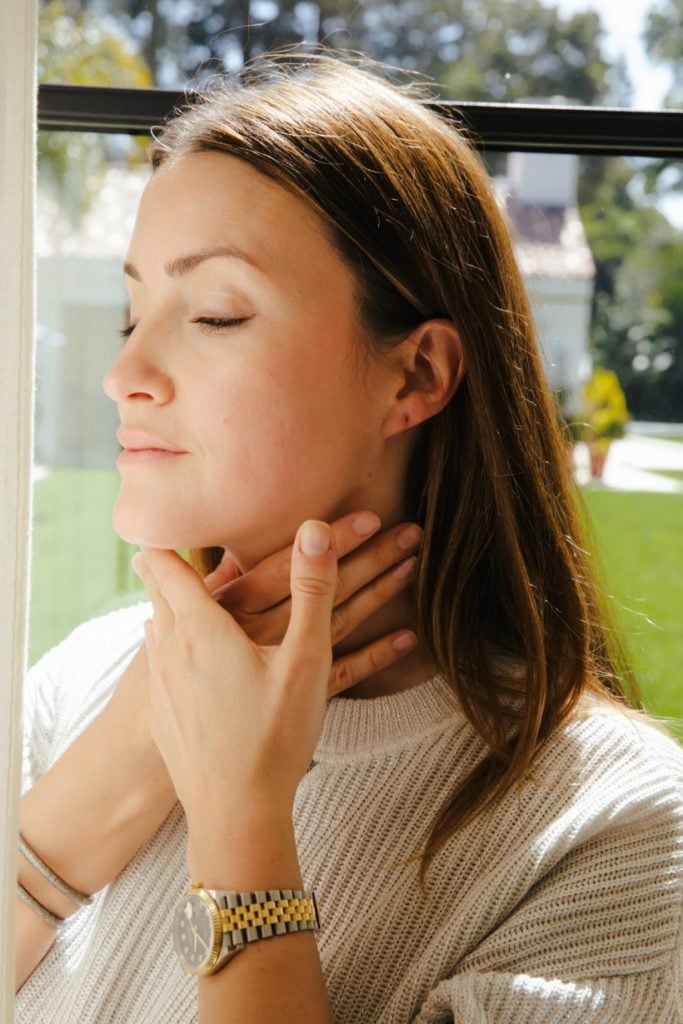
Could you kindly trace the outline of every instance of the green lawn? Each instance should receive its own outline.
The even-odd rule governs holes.
[[[35,482],[34,491],[29,663],[33,664],[40,655],[64,638],[76,625],[108,609],[128,603],[131,591],[141,591],[139,581],[130,567],[130,560],[137,549],[120,541],[111,526],[111,513],[118,486],[118,472],[107,469],[60,468],[51,470],[47,478]]]
[[[621,492],[588,485],[583,492],[606,568],[608,592],[614,595],[648,708],[655,713],[683,719],[683,494],[657,494]],[[29,659],[31,664],[81,622],[107,610],[146,597],[129,565],[135,549],[117,539],[111,524],[111,511],[118,486],[117,471],[68,468],[52,470],[47,478],[36,482],[34,490],[34,529]]]
[[[627,641],[647,707],[654,713],[683,720],[683,494],[667,494],[612,491],[606,488],[586,487],[583,493],[594,527],[600,555],[604,563],[606,589],[616,602],[618,618]]]

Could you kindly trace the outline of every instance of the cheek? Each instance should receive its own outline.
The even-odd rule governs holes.
[[[211,432],[213,455],[230,478],[250,487],[254,498],[254,487],[270,500],[290,488],[301,488],[309,478],[318,476],[322,485],[335,473],[347,476],[362,440],[363,424],[367,422],[357,386],[353,389],[341,373],[331,373],[328,367],[308,361],[293,365],[290,359],[280,365],[272,364],[262,374],[250,373],[248,386],[239,387],[236,380],[245,378],[236,374],[234,382],[214,391],[209,404],[216,426]]]

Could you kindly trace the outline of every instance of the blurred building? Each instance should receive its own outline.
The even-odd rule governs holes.
[[[566,396],[563,403],[566,411],[574,413],[578,410],[583,382],[590,376],[589,338],[595,266],[578,211],[577,193],[579,157],[571,154],[515,152],[507,156],[507,178],[497,181],[498,194],[507,211],[517,254],[530,296],[548,381],[553,389],[564,389]]]

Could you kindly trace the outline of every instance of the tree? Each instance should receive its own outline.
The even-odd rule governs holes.
[[[680,274],[683,246],[680,236],[658,211],[634,209],[630,211],[612,211],[607,235],[625,238],[641,224],[642,234],[621,259],[611,282],[612,293],[596,291],[596,306],[593,322],[594,351],[598,360],[616,371],[627,396],[628,404],[635,418],[680,421],[683,403],[683,285]]]
[[[625,160],[606,160],[604,178],[593,191],[583,177],[579,191],[580,213],[596,266],[592,324],[592,348],[596,362],[617,372],[635,418],[678,421],[683,414],[683,301],[678,295],[681,262],[676,269],[675,255],[683,259],[683,238],[656,208],[633,196],[634,173]]]
[[[654,61],[669,65],[672,75],[672,84],[665,102],[668,107],[679,107],[683,105],[683,0],[660,0],[658,6],[652,8],[648,14],[643,39],[648,54]]]
[[[675,108],[683,106],[683,0],[665,0],[648,13],[643,39],[647,53],[654,62],[668,66],[672,76],[672,83],[664,102],[667,107]],[[663,158],[653,162],[647,170],[644,182],[646,193],[658,197],[674,192],[678,193],[683,185],[683,168],[679,159]]]
[[[542,100],[560,95],[579,103],[592,104],[607,100],[622,103],[628,88],[621,65],[613,67],[601,51],[604,29],[597,13],[589,10],[566,17],[540,0],[484,0],[403,0],[389,4],[386,0],[321,0],[317,3],[297,0],[197,0],[165,5],[144,0],[69,0],[69,12],[106,12],[138,46],[158,85],[175,88],[229,67],[235,69],[251,57],[287,43],[324,43],[342,49],[353,49],[378,60],[434,78],[445,96],[465,100],[512,101],[534,96]]]
[[[72,11],[64,0],[52,0],[40,10],[38,48],[38,73],[40,82],[88,85],[105,85],[118,84],[133,87],[147,87],[153,84],[148,67],[124,36],[104,28],[98,19],[86,11]],[[41,188],[53,191],[71,223],[77,224],[87,209],[99,186],[108,158],[106,137],[93,133],[67,133],[43,131],[38,135],[38,153]],[[143,161],[145,145],[139,140],[132,140],[127,150],[130,164]]]
[[[634,415],[665,421],[680,421],[683,417],[683,281],[680,271],[683,261],[683,239],[665,223],[652,233],[647,244],[636,249],[619,276],[618,289],[613,309],[625,322],[630,309],[634,312],[630,323],[624,324],[626,334],[622,359],[626,365],[623,375],[625,389]]]
[[[651,160],[634,174],[626,160],[602,161],[607,173],[600,183],[582,176],[580,191],[580,211],[597,267],[591,339],[597,360],[617,371],[635,417],[679,422],[683,417],[683,301],[680,268],[683,257],[683,238],[655,208],[655,200],[683,183],[683,170],[678,159]],[[666,103],[680,102],[683,97],[683,0],[667,0],[649,14],[644,39],[651,58],[673,62],[674,81]],[[636,201],[632,184],[637,176],[643,193]]]
[[[559,95],[577,103],[592,104],[605,97],[611,86],[610,65],[601,52],[603,29],[598,15],[591,10],[565,18],[556,9],[535,0],[520,0],[513,5],[503,0],[474,3],[469,0],[425,0],[421,3],[365,4],[348,24],[351,45],[381,60],[409,68],[416,68],[437,81],[444,98],[480,101],[507,102],[533,98],[543,101]]]

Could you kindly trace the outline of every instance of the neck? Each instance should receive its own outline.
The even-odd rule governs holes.
[[[437,674],[438,668],[426,652],[419,646],[394,664],[371,675],[340,695],[346,698],[363,699],[386,696],[412,688]],[[412,598],[412,592],[409,588],[388,602],[333,648],[334,659],[357,650],[395,630],[404,629],[415,629],[415,614]]]

